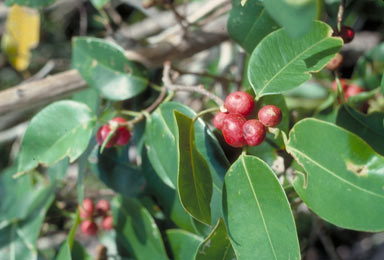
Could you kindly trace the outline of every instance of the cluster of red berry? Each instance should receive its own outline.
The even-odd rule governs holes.
[[[340,79],[340,82],[344,97],[345,101],[348,101],[348,98],[354,96],[355,96],[363,92],[365,92],[365,90],[359,86],[355,84],[347,84],[346,80],[344,79]],[[332,84],[332,89],[335,91],[337,91],[337,83],[335,80]]]
[[[107,230],[111,230],[113,227],[113,218],[110,214],[110,203],[106,200],[102,199],[98,201],[95,208],[94,202],[91,199],[87,198],[83,200],[82,206],[79,206],[79,210],[81,219],[82,220],[81,225],[81,230],[84,234],[89,235],[93,235],[97,234],[98,228],[94,218],[102,217],[101,225],[102,229]]]
[[[126,125],[127,121],[123,118],[119,117],[115,117],[106,124],[100,127],[97,132],[96,135],[96,139],[98,143],[98,144],[102,145],[106,138],[107,138],[111,131],[114,131],[114,133],[109,140],[105,147],[108,148],[112,147],[116,145],[118,146],[122,146],[126,145],[129,141],[131,137],[131,134]]]
[[[261,144],[265,138],[267,127],[275,127],[282,121],[282,114],[280,109],[273,105],[268,105],[261,108],[258,113],[258,119],[253,119],[247,120],[245,116],[249,115],[253,109],[255,104],[252,96],[244,91],[238,91],[228,95],[225,101],[225,108],[228,112],[219,112],[214,118],[213,123],[216,128],[222,131],[225,140],[231,147],[242,147],[246,145],[253,146]]]

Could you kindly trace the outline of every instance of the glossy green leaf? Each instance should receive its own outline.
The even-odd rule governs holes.
[[[43,185],[40,182],[34,185],[32,176],[26,175],[16,179],[12,177],[17,169],[13,168],[9,168],[0,175],[0,227],[25,219],[35,212],[38,211],[48,203],[47,200],[49,199],[52,192],[52,187]]]
[[[168,102],[160,106],[151,116],[146,128],[146,146],[151,164],[163,182],[174,190],[177,185],[178,159],[177,134],[177,125],[174,116],[174,109],[192,118],[195,114],[191,109],[181,104],[173,102]],[[195,129],[195,139],[197,150],[207,161],[213,180],[213,192],[211,204],[211,209],[212,221],[215,223],[222,214],[220,205],[221,204],[223,176],[228,168],[229,164],[218,142],[206,124],[201,120],[196,120],[194,125]]]
[[[286,29],[290,36],[294,37],[298,37],[302,36],[306,33],[311,29],[313,20],[316,18],[317,10],[317,0],[268,0],[263,2],[265,7],[269,14],[282,26]]]
[[[130,165],[128,154],[128,147],[122,149],[120,154],[116,148],[109,148],[100,153],[100,146],[96,146],[88,159],[90,163],[91,170],[105,185],[117,192],[125,196],[135,197],[142,193],[145,187],[145,179],[140,168]]]
[[[86,89],[81,91],[74,94],[72,98],[72,100],[86,104],[95,114],[98,114],[98,112],[100,104],[99,92],[96,90],[92,88],[88,88]]]
[[[332,30],[327,24],[320,22],[314,22],[311,30],[304,36],[298,39],[292,39],[288,34],[285,29],[281,29],[274,32],[265,37],[254,50],[251,55],[248,67],[248,77],[253,89],[258,97],[270,94],[277,94],[294,88],[311,78],[310,72],[316,72],[321,70],[335,55],[341,49],[342,41],[339,37],[332,37]]]
[[[38,8],[47,6],[55,2],[57,0],[5,0],[6,5],[10,5],[8,6],[15,4],[23,6],[26,6],[34,8]]]
[[[110,0],[91,0],[91,2],[95,8],[100,9],[105,5],[108,3],[109,3]]]
[[[75,160],[84,152],[87,147],[92,134],[95,121],[94,115],[86,105],[72,101],[58,101],[48,106],[33,117],[24,135],[21,146],[18,169],[19,173],[28,171],[34,168],[39,164],[43,164],[49,166],[68,156],[71,163]]]
[[[248,53],[251,53],[253,50],[262,39],[271,32],[279,28],[279,27],[269,15],[265,10],[262,2],[257,0],[249,1],[243,7],[239,0],[232,0],[232,10],[230,11],[229,18],[227,24],[228,32],[231,38],[241,45]]]
[[[209,236],[201,243],[198,249],[195,259],[198,260],[209,260],[213,259],[232,260],[237,258],[233,250],[226,228],[224,221],[220,218],[216,225]]]
[[[175,111],[175,116],[178,127],[178,148],[179,155],[178,178],[178,185],[177,189],[182,204],[186,211],[199,221],[208,225],[211,225],[211,212],[210,205],[212,194],[212,179],[208,165],[204,158],[197,150],[195,140],[193,123],[192,119],[177,111]]]
[[[72,59],[73,67],[77,69],[83,78],[91,87],[96,89],[106,98],[112,100],[123,100],[131,98],[141,93],[147,86],[148,82],[144,68],[140,65],[129,60],[125,57],[123,49],[117,45],[104,40],[88,37],[77,37],[73,42],[73,50]]]
[[[350,229],[366,231],[384,231],[383,215],[384,211],[383,205],[384,201],[384,158],[378,154],[358,136],[333,124],[313,119],[305,119],[296,124],[289,134],[289,140],[287,144],[287,150],[299,163],[305,169],[306,173],[298,173],[293,183],[295,189],[303,201],[318,215],[329,222],[338,226]]]
[[[159,176],[155,171],[149,161],[148,156],[146,152],[144,152],[142,157],[143,159],[143,173],[146,179],[148,187],[148,191],[156,198],[163,211],[165,215],[173,221],[178,227],[191,232],[195,232],[195,228],[193,224],[193,219],[184,209],[181,204],[177,191],[164,183]]]
[[[374,150],[384,156],[384,127],[382,123],[384,119],[384,113],[375,112],[368,115],[363,114],[347,106],[342,106],[338,111],[336,120],[336,124],[354,133],[360,137],[371,146]]]
[[[176,229],[166,230],[167,237],[170,245],[174,260],[194,260],[199,245],[203,240],[202,238],[191,233],[181,230]]]
[[[133,199],[116,196],[112,202],[112,209],[114,221],[114,227],[117,233],[117,238],[122,245],[133,255],[135,259],[140,260],[156,259],[160,260],[164,259],[168,259],[163,243],[161,235],[155,222],[149,213],[137,200]]]
[[[4,220],[3,212],[0,212],[0,216],[2,219],[0,221],[0,260],[7,260],[28,259],[32,260],[37,259],[37,250],[36,243],[46,213],[54,197],[53,186],[46,186],[42,188],[34,187],[38,189],[33,192],[29,177],[31,176],[24,176],[14,181],[15,183],[8,182],[7,185],[12,185],[5,189],[5,194],[1,194],[1,206],[2,210],[19,208],[23,213],[16,213],[11,222]],[[1,185],[6,184],[3,182],[4,175],[8,176],[5,178],[12,178],[13,170],[0,175],[1,177]],[[10,199],[13,196],[16,200],[12,202],[19,205],[18,206],[12,205]],[[23,186],[26,188],[26,193],[19,189]],[[4,187],[0,187],[0,192],[4,192]],[[10,214],[8,211],[7,213],[8,217]],[[26,209],[22,208],[23,204]]]
[[[289,203],[285,194],[278,180],[273,172],[266,163],[256,157],[252,156],[241,155],[228,171],[225,177],[223,196],[223,206],[225,221],[227,225],[229,235],[238,260],[249,259],[300,259],[300,252],[295,225]]]

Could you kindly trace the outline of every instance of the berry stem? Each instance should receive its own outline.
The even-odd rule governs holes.
[[[341,0],[341,2],[339,6],[337,17],[337,29],[338,33],[340,32],[343,19],[344,12],[345,8],[345,0]]]
[[[142,111],[140,112],[139,112],[124,110],[120,112],[128,112],[133,115],[133,114],[137,115],[131,120],[126,122],[125,125],[126,125],[130,128],[131,128],[137,123],[143,120],[146,116],[147,115],[153,111],[163,102],[164,102],[164,97],[165,99],[167,93],[167,89],[165,88],[161,88],[161,91],[159,95],[155,101],[148,107]]]
[[[220,107],[224,106],[224,101],[220,98],[214,94],[205,89],[202,85],[194,86],[189,86],[179,85],[172,83],[171,76],[170,77],[171,69],[171,63],[167,60],[164,64],[163,75],[162,79],[164,84],[164,87],[171,91],[182,91],[198,93],[208,97],[209,98],[216,102],[219,106]]]
[[[206,114],[218,111],[220,111],[220,108],[218,107],[212,107],[214,108],[209,108],[201,111],[194,116],[193,121],[193,122],[197,120],[200,117]]]

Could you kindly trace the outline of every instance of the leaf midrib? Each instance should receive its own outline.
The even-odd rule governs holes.
[[[380,198],[384,199],[384,195],[379,194],[366,189],[356,185],[349,181],[343,178],[332,171],[329,170],[322,165],[306,155],[300,151],[290,146],[286,146],[290,148],[288,149],[299,154],[305,158],[309,161],[316,165],[323,170],[328,173],[332,176],[349,185],[359,190],[367,193]]]
[[[276,260],[277,260],[277,258],[275,250],[271,240],[269,232],[266,224],[262,210],[259,202],[255,191],[250,178],[248,171],[245,164],[244,157],[244,156],[241,158],[243,167],[247,177],[249,183],[253,194],[259,211],[261,216],[264,228],[267,235],[268,241],[271,247],[272,252]]]
[[[283,71],[294,62],[297,60],[307,52],[311,49],[324,41],[328,39],[328,37],[319,41],[314,44],[313,44],[306,49],[298,55],[285,65],[269,80],[267,82],[260,91],[259,93],[263,93],[264,89]],[[304,72],[307,73],[308,73],[308,71]]]

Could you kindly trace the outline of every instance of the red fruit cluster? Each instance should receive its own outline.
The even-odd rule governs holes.
[[[224,106],[228,112],[220,112],[213,118],[213,123],[216,128],[222,131],[225,140],[231,147],[255,146],[261,144],[265,138],[267,127],[276,127],[281,121],[282,117],[281,110],[275,106],[271,105],[265,106],[258,111],[258,120],[254,119],[247,120],[245,116],[249,115],[255,106],[253,97],[247,93],[242,91],[237,91],[227,96]]]
[[[340,82],[344,97],[345,101],[348,101],[348,98],[354,96],[355,96],[363,92],[365,92],[365,90],[359,86],[355,84],[347,84],[347,83],[345,79],[340,79]],[[332,87],[333,91],[337,91],[337,83],[335,80],[332,84]]]
[[[98,130],[96,134],[96,139],[98,143],[98,144],[102,145],[106,138],[107,138],[111,131],[115,130],[115,132],[105,146],[107,148],[109,148],[115,146],[122,146],[126,145],[129,141],[131,137],[131,132],[127,129],[126,125],[127,121],[123,118],[119,117],[116,117],[109,121],[108,124],[101,126]]]
[[[98,201],[95,208],[94,202],[91,199],[87,198],[83,200],[82,206],[79,206],[80,216],[82,221],[81,224],[81,230],[84,234],[92,236],[97,234],[98,230],[98,226],[94,220],[98,217],[102,217],[101,225],[102,229],[107,230],[111,230],[113,227],[113,218],[110,214],[110,203],[106,200],[102,199]]]

